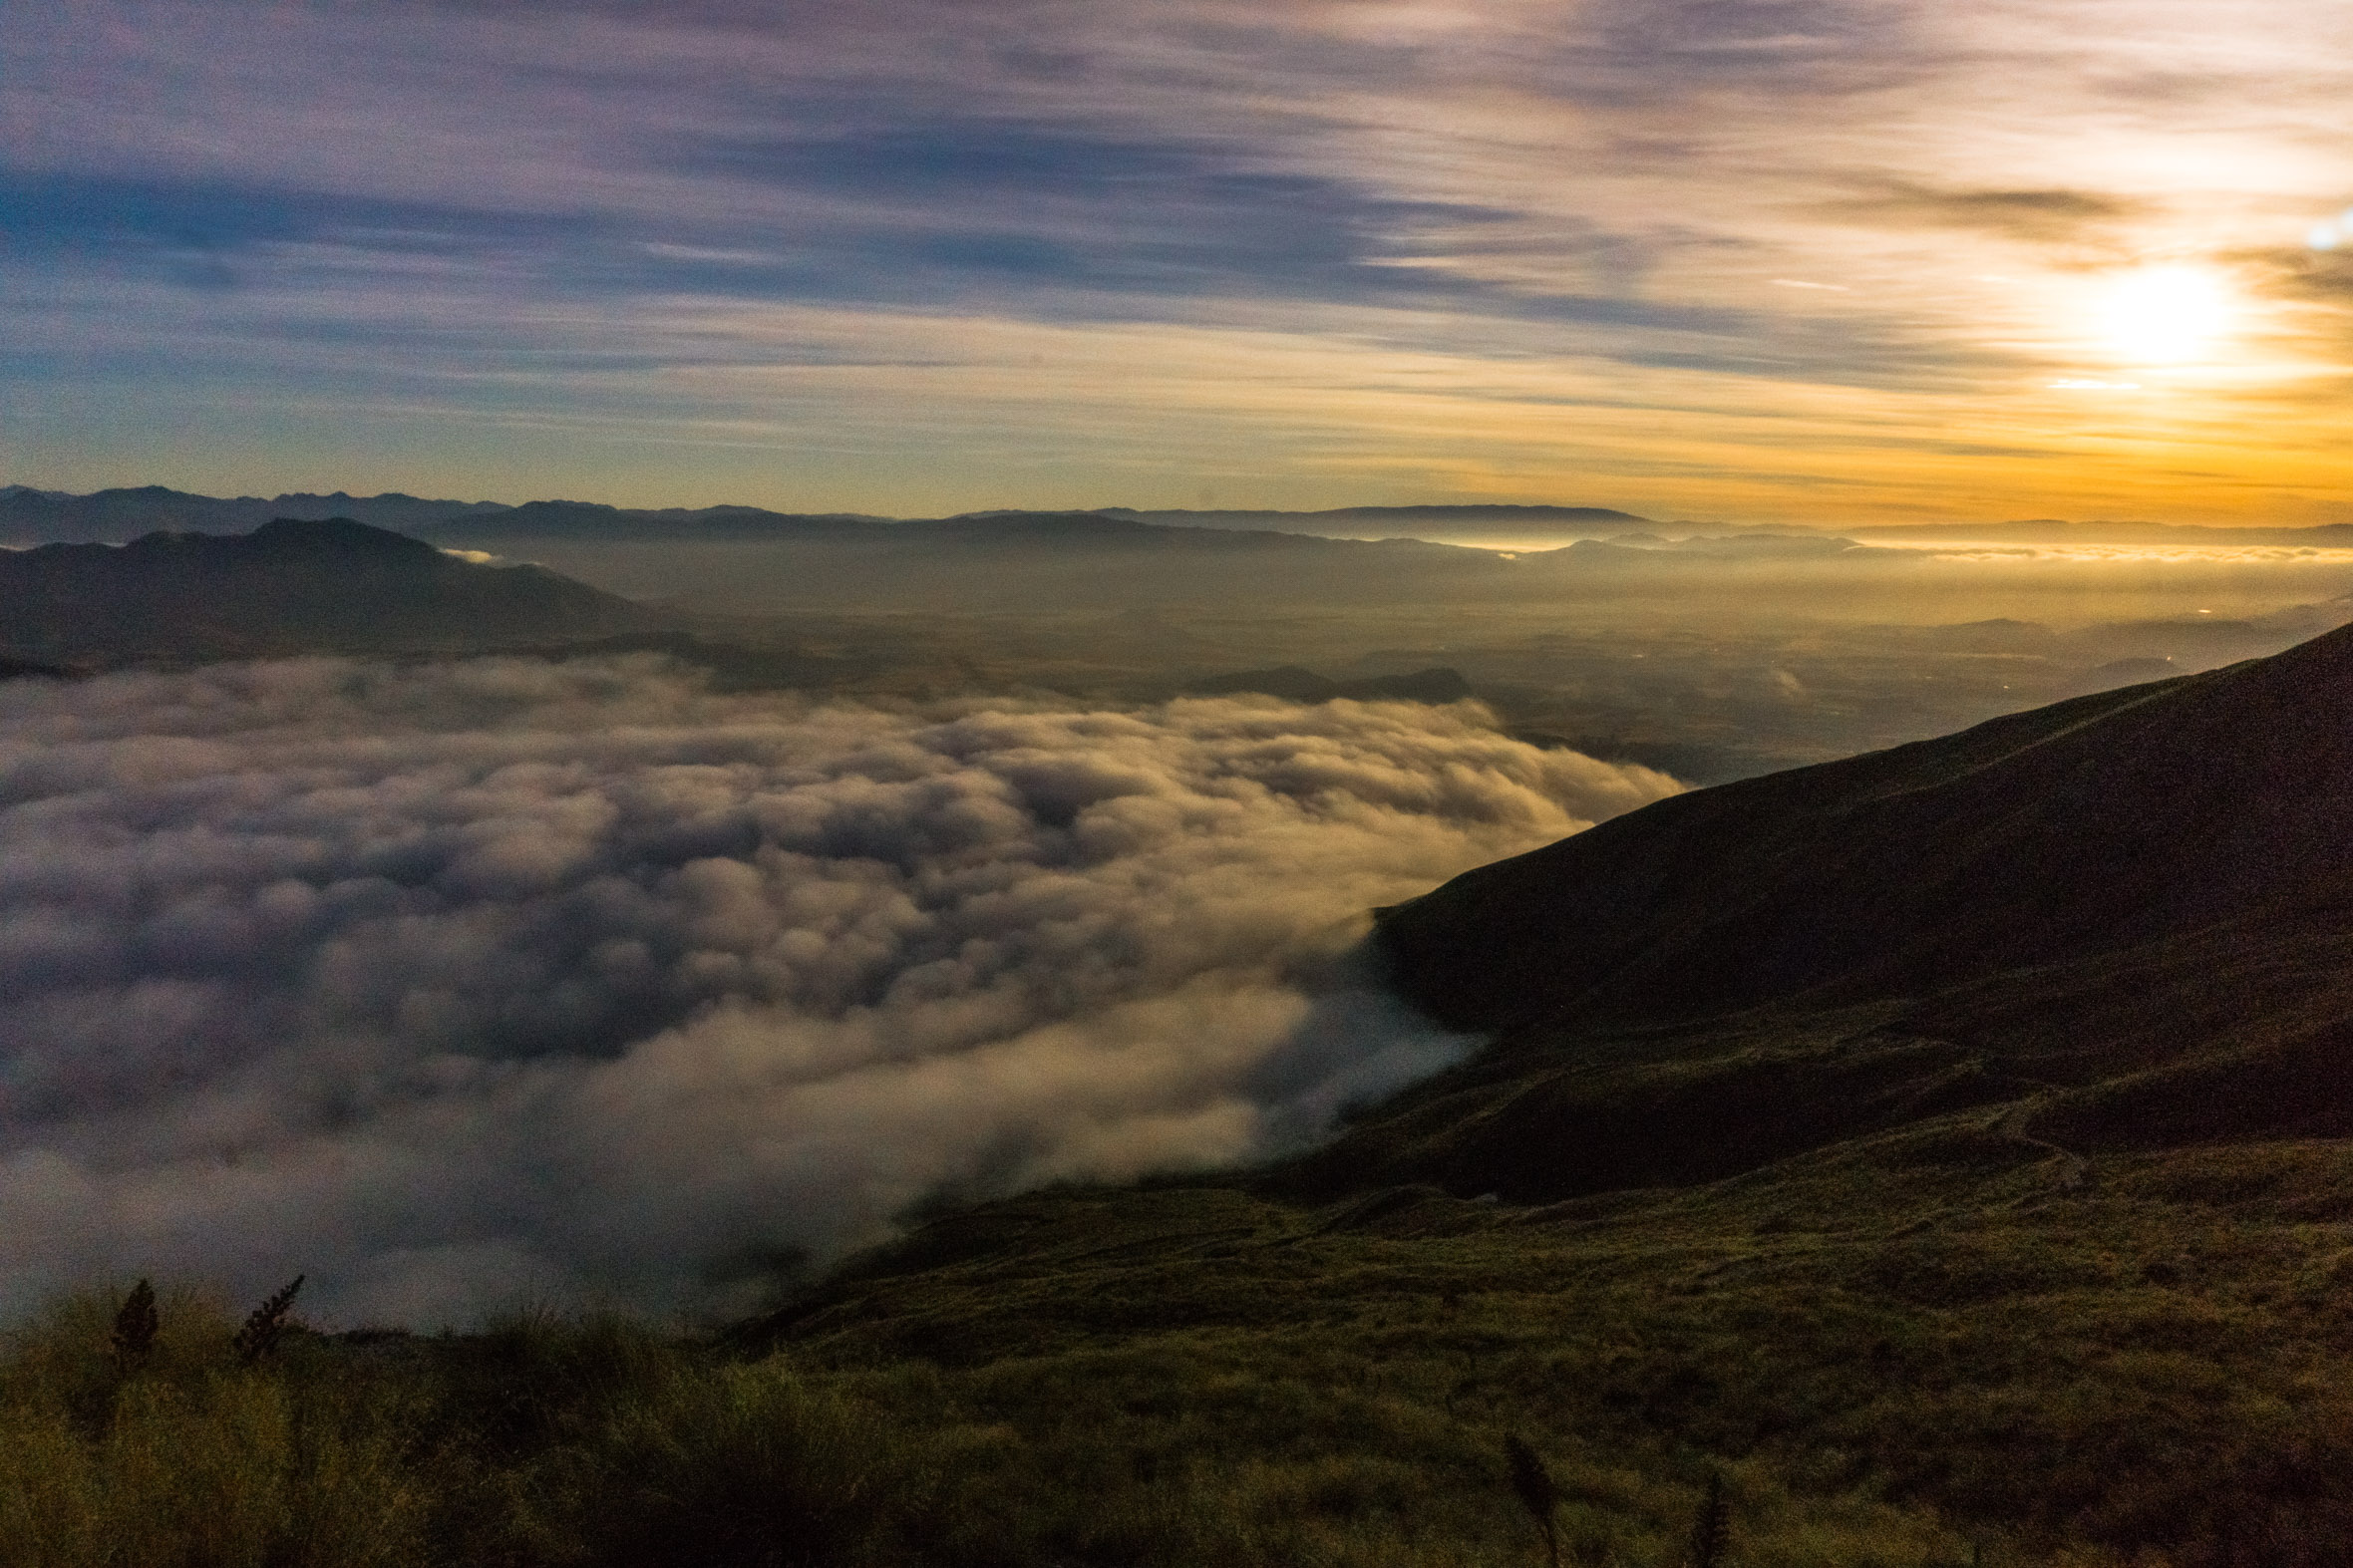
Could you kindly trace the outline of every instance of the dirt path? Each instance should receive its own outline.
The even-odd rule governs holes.
[[[2035,1113],[2048,1103],[2051,1096],[2039,1095],[2011,1105],[1993,1124],[1991,1129],[1996,1135],[2037,1148],[2057,1157],[2061,1162],[2054,1181],[2061,1190],[2070,1191],[2083,1189],[2091,1183],[2090,1161],[2086,1157],[2049,1140],[2034,1135],[2027,1130],[2027,1125]]]

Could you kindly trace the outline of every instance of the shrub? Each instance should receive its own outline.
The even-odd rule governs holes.
[[[751,1365],[681,1370],[656,1391],[620,1407],[574,1457],[584,1556],[610,1568],[656,1568],[687,1561],[716,1568],[782,1568],[860,1561],[878,1550],[884,1531],[888,1479],[905,1458],[877,1412],[849,1399],[809,1389],[782,1358]]]

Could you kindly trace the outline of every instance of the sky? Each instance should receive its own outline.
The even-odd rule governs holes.
[[[0,480],[77,490],[150,481],[217,494],[303,489],[931,514],[990,506],[1264,506],[1550,500],[1673,518],[1839,523],[2053,515],[2275,524],[2353,521],[2353,10],[2338,0],[12,0],[0,16]]]

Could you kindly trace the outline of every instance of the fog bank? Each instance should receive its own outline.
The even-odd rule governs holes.
[[[901,711],[707,691],[692,672],[646,657],[602,662],[490,659],[402,668],[325,659],[0,686],[0,1313],[97,1273],[194,1274],[245,1294],[308,1272],[312,1311],[330,1321],[454,1322],[524,1298],[714,1312],[751,1309],[793,1266],[876,1238],[914,1201],[1247,1159],[1313,1134],[1339,1105],[1426,1074],[1468,1048],[1405,1014],[1351,967],[1366,909],[1673,791],[1664,776],[1506,740],[1479,709],[1196,699],[1129,713],[977,703]]]

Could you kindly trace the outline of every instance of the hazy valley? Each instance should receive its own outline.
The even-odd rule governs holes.
[[[1551,512],[1548,547],[1501,551],[1392,535],[1384,541],[1267,532],[1268,516],[1302,528],[1314,514],[1248,514],[1243,528],[1177,526],[1130,513],[992,513],[927,521],[782,515],[741,507],[649,512],[553,501],[519,506],[336,495],[224,501],[153,489],[74,497],[22,490],[0,498],[0,544],[132,538],[157,530],[245,532],[272,514],[357,517],[493,561],[536,563],[635,605],[497,616],[486,601],[437,628],[371,614],[331,627],[192,613],[58,633],[20,608],[0,656],[104,664],[168,650],[138,638],[177,637],[180,656],[559,644],[632,629],[713,669],[723,685],[905,700],[1022,692],[1089,702],[1158,702],[1198,689],[1306,695],[1296,671],[1341,684],[1452,670],[1512,731],[1708,784],[1928,737],[2041,702],[2274,652],[2346,619],[2353,560],[2339,529],[2269,530],[2226,541],[2225,530],[2048,523],[1825,533],[1662,524],[1595,509],[1455,507],[1344,516],[1438,536],[1498,510]]]

